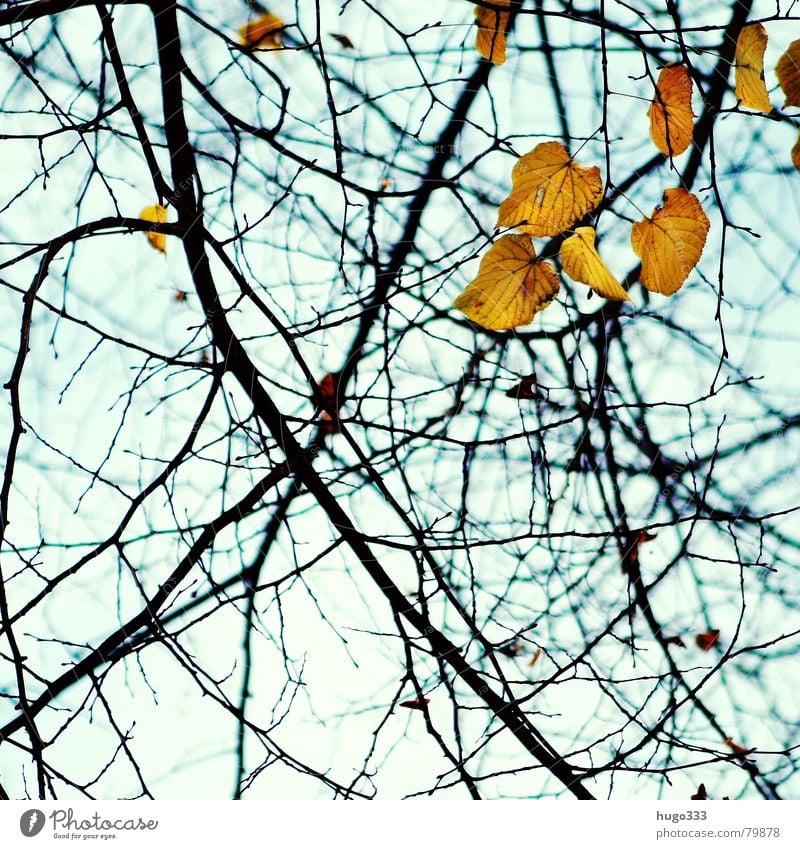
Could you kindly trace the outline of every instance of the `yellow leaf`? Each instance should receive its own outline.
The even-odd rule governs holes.
[[[653,215],[633,225],[631,239],[633,249],[642,261],[640,281],[644,287],[653,292],[665,295],[671,295],[678,291],[699,260],[705,245],[710,223],[697,197],[682,188],[665,190],[663,204],[655,209]]]
[[[239,28],[240,44],[245,48],[252,50],[261,48],[272,49],[279,49],[281,45],[281,40],[284,23],[279,17],[267,11],[259,17],[251,21]]]
[[[475,46],[480,55],[497,65],[504,64],[506,56],[506,32],[508,24],[509,12],[500,10],[509,8],[511,0],[489,0],[496,9],[477,5],[474,12],[478,29]]]
[[[780,58],[776,67],[776,74],[780,85],[786,96],[785,106],[800,106],[800,39],[792,42],[784,54]]]
[[[167,212],[166,208],[160,205],[153,205],[145,208],[139,213],[139,218],[154,223],[166,223],[167,219]],[[166,254],[166,234],[151,230],[146,233],[146,236],[151,245],[160,252]]]
[[[512,172],[512,192],[500,206],[496,227],[511,227],[538,237],[554,236],[564,231],[597,207],[604,193],[599,167],[586,168],[571,160],[565,148],[560,142],[542,142],[518,160]]]
[[[552,265],[537,259],[530,237],[518,234],[509,234],[501,237],[493,244],[482,258],[477,276],[456,299],[453,306],[462,312],[471,320],[487,329],[496,330],[505,330],[529,324],[536,313],[550,305],[559,290],[559,279]]]
[[[657,148],[666,156],[676,156],[684,152],[690,145],[693,137],[693,122],[694,116],[691,105],[692,93],[692,81],[687,69],[680,65],[669,65],[661,70],[657,84],[657,95],[652,102],[648,112],[650,123],[650,135]]]
[[[796,169],[800,172],[800,133],[798,139],[792,149],[791,154],[791,158],[794,165]]]
[[[591,227],[578,227],[572,236],[564,240],[561,247],[561,260],[564,271],[573,280],[587,285],[603,297],[614,300],[628,301],[630,298],[625,290],[603,262],[595,247],[596,231]]]
[[[764,78],[764,58],[768,37],[765,29],[759,22],[744,26],[737,39],[735,61],[736,96],[743,106],[769,114],[772,109]]]

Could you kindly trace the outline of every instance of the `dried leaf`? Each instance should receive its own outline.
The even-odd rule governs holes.
[[[525,644],[518,640],[513,640],[509,642],[497,647],[497,651],[506,656],[513,658],[518,656],[525,648]]]
[[[329,434],[338,433],[340,429],[339,422],[339,404],[337,399],[338,393],[338,374],[328,373],[319,383],[319,388],[323,403],[323,407],[319,427],[324,433]]]
[[[648,112],[650,123],[650,135],[657,148],[666,156],[676,156],[684,152],[691,143],[693,135],[692,89],[692,82],[687,68],[681,65],[669,65],[661,70],[657,84],[657,95],[653,100]]]
[[[704,651],[710,651],[717,643],[720,636],[720,631],[717,629],[710,629],[709,631],[696,635],[695,640],[696,643],[699,648]]]
[[[279,49],[281,45],[282,31],[285,23],[276,15],[270,12],[266,12],[239,28],[240,44],[245,48],[250,50],[261,49]]]
[[[663,642],[667,645],[674,645],[683,648],[687,647],[681,636],[675,635],[676,636],[665,637]]]
[[[410,709],[417,710],[423,710],[424,705],[426,705],[430,702],[430,698],[424,698],[420,699],[413,699],[405,701],[400,703],[400,706]]]
[[[800,106],[800,39],[792,42],[777,63],[776,70],[778,81],[786,97],[785,106]]]
[[[792,150],[792,164],[800,172],[800,134],[798,134],[797,139]]]
[[[735,754],[740,755],[746,755],[750,750],[734,742],[731,738],[726,738],[725,743]]]
[[[649,290],[664,295],[671,295],[679,290],[699,260],[705,245],[710,223],[698,199],[683,188],[665,190],[663,204],[655,209],[652,216],[633,225],[631,237],[633,249],[642,261],[640,280],[643,286]]]
[[[509,14],[507,10],[510,6],[511,0],[489,0],[495,8],[489,8],[485,6],[476,6],[474,13],[478,30],[475,45],[479,54],[496,65],[500,65],[505,62],[506,54],[506,32],[508,24]]]
[[[697,792],[691,796],[691,800],[708,800],[708,797],[705,785],[702,782],[698,787]]]
[[[147,206],[140,212],[139,217],[143,220],[159,224],[167,222],[167,209],[160,205]],[[167,252],[166,245],[166,234],[158,232],[154,230],[150,230],[146,234],[149,243],[157,250],[164,254]]]
[[[800,133],[798,139],[793,147],[791,152],[791,156],[792,162],[795,168],[800,172]]]
[[[506,397],[517,399],[517,400],[524,399],[530,400],[543,398],[542,394],[537,385],[536,375],[529,375],[522,379],[521,382],[505,392]]]
[[[341,46],[347,49],[354,49],[354,44],[350,38],[350,37],[345,34],[336,34],[332,33],[331,35],[335,40],[339,42]]]
[[[602,261],[595,247],[596,231],[591,227],[580,227],[575,230],[574,235],[563,241],[561,248],[561,258],[564,271],[575,281],[586,284],[599,294],[609,299],[625,301],[630,300],[628,294]]]
[[[538,237],[554,236],[564,231],[597,207],[603,195],[602,180],[598,166],[586,168],[571,160],[566,149],[560,142],[543,142],[518,160],[512,172],[512,192],[500,206],[497,227],[511,227]]]
[[[537,259],[530,237],[517,234],[510,234],[501,237],[492,245],[482,259],[477,276],[457,298],[453,306],[482,327],[494,330],[505,330],[528,324],[532,321],[535,313],[549,306],[559,290],[559,279],[552,265]]]
[[[768,38],[765,28],[758,22],[746,26],[741,30],[737,40],[735,58],[736,95],[743,106],[769,114],[772,109],[764,78],[764,59]]]
[[[622,558],[622,570],[624,574],[633,574],[634,567],[638,565],[640,548],[643,543],[654,540],[657,536],[642,529],[632,532],[626,542]]]
[[[534,653],[529,663],[529,668],[532,668],[536,666],[543,652],[541,647],[538,647]]]

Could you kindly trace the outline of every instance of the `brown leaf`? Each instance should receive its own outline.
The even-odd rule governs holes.
[[[740,755],[745,755],[750,751],[746,748],[734,742],[731,738],[726,738],[725,743],[735,754]]]
[[[521,380],[521,382],[505,392],[506,397],[517,399],[526,399],[530,400],[537,399],[542,399],[542,394],[537,384],[536,375],[529,375]]]
[[[687,647],[681,636],[675,635],[676,636],[665,637],[663,642],[667,645],[674,645],[683,648]]]
[[[720,631],[717,629],[710,629],[709,631],[696,635],[695,640],[698,647],[704,651],[708,651],[716,645],[720,636]]]
[[[350,38],[350,37],[345,34],[339,34],[331,33],[331,37],[340,43],[341,46],[347,49],[354,49],[354,44]]]
[[[697,792],[691,796],[691,800],[708,800],[708,797],[705,785],[702,782],[698,787]]]
[[[339,418],[338,385],[338,374],[330,373],[323,377],[319,384],[319,388],[323,403],[321,419],[319,426],[322,431],[327,434],[338,433],[340,429]]]
[[[622,570],[624,574],[629,574],[632,568],[638,565],[639,559],[639,549],[644,542],[655,540],[656,536],[642,529],[640,530],[632,531],[625,548],[623,552],[622,565]]]
[[[543,652],[539,646],[534,653],[529,663],[529,667],[532,668],[536,666]]]
[[[413,699],[405,701],[400,703],[400,706],[410,709],[417,710],[423,710],[424,705],[426,705],[430,702],[430,698],[425,698],[421,699]]]

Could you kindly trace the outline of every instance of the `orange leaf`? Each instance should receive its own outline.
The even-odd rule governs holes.
[[[539,660],[543,652],[541,648],[537,648],[532,657],[529,663],[529,667],[531,668],[535,667]]]
[[[735,754],[740,755],[744,755],[748,753],[748,749],[734,742],[731,738],[726,738],[725,743]]]
[[[423,706],[428,704],[430,702],[430,698],[425,698],[421,699],[413,699],[405,701],[400,703],[400,706],[410,709],[419,710],[423,710]]]
[[[571,160],[567,151],[560,142],[543,142],[518,160],[512,172],[512,192],[500,206],[496,227],[511,227],[538,237],[554,236],[564,231],[597,207],[604,193],[599,167],[586,168]]]
[[[718,641],[720,636],[720,631],[717,629],[712,629],[704,633],[696,635],[695,640],[698,647],[704,651],[708,651],[714,647]]]
[[[798,139],[792,149],[791,154],[791,158],[794,166],[800,173],[800,133]]]
[[[737,40],[735,58],[736,95],[743,106],[769,114],[772,109],[764,78],[764,56],[768,38],[765,28],[758,22],[746,26],[741,30]]]
[[[561,248],[561,260],[564,271],[575,281],[586,284],[599,294],[609,299],[625,301],[630,300],[628,294],[602,261],[595,247],[596,231],[591,227],[580,227],[575,230],[574,235],[563,241]]]
[[[482,6],[476,6],[474,13],[478,30],[475,45],[479,54],[496,65],[500,65],[505,62],[506,54],[506,32],[508,24],[509,13],[501,10],[510,8],[510,0],[489,0],[495,8],[490,8]]]
[[[690,145],[693,137],[692,82],[688,71],[683,65],[669,65],[661,70],[657,84],[657,95],[652,102],[648,112],[650,123],[650,135],[657,148],[666,156],[676,156],[684,152]]]
[[[269,12],[267,12],[239,28],[240,44],[245,48],[252,50],[260,48],[277,49],[281,48],[281,40],[284,23],[279,17]]]
[[[776,74],[780,85],[786,97],[785,106],[800,106],[800,39],[792,42],[779,60],[776,67]]]
[[[647,290],[664,295],[671,295],[679,290],[699,260],[705,245],[710,223],[698,199],[683,188],[666,189],[662,206],[656,208],[651,216],[633,225],[631,239],[633,249],[642,261],[640,281]]]
[[[470,319],[485,328],[495,330],[506,330],[531,323],[536,313],[550,305],[559,290],[559,279],[552,265],[537,259],[530,237],[518,234],[509,234],[499,238],[489,249],[482,259],[477,276],[456,299],[453,305]]]
[[[167,222],[167,212],[166,208],[160,205],[147,206],[140,212],[139,217],[143,220],[159,224]],[[167,252],[166,245],[166,234],[151,230],[146,233],[147,240],[154,248],[164,254]]]

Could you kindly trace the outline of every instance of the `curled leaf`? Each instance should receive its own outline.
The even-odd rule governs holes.
[[[508,24],[509,14],[508,10],[511,0],[488,0],[496,8],[490,8],[486,6],[476,6],[474,13],[478,30],[475,45],[479,54],[496,65],[500,65],[505,62],[506,54],[506,32]]]
[[[651,216],[633,225],[631,239],[633,249],[642,261],[640,280],[643,286],[649,290],[664,295],[671,295],[679,290],[699,260],[705,245],[710,223],[697,197],[682,188],[666,189],[662,206],[656,208]]]
[[[323,403],[323,407],[319,426],[322,431],[327,434],[339,433],[340,427],[339,418],[338,385],[338,374],[328,373],[319,383],[319,388]]]
[[[423,710],[424,706],[430,702],[430,698],[424,698],[420,699],[413,699],[401,702],[399,706],[406,708],[416,710]]]
[[[529,663],[529,668],[532,668],[536,666],[543,652],[542,648],[540,647],[535,650],[535,651]]]
[[[710,629],[709,631],[696,635],[695,640],[697,646],[704,651],[709,651],[715,646],[719,639],[720,635],[720,631],[717,629]]]
[[[167,212],[166,208],[160,205],[147,206],[140,212],[139,217],[143,220],[159,224],[167,222]],[[151,230],[146,233],[147,239],[152,247],[166,255],[166,234]]]
[[[354,43],[348,35],[344,34],[338,34],[332,33],[331,37],[338,41],[341,46],[346,49],[354,49]]]
[[[650,134],[655,146],[666,156],[676,156],[684,152],[690,145],[693,137],[692,82],[687,68],[681,65],[669,65],[661,70],[657,83],[657,93],[651,104],[648,113],[650,121]]]
[[[769,114],[772,109],[764,78],[764,57],[768,38],[765,28],[759,22],[744,26],[740,33],[736,43],[735,63],[736,96],[743,106]]]
[[[266,12],[239,28],[240,44],[245,48],[250,50],[259,49],[279,49],[281,45],[282,31],[285,23],[276,15],[270,12]]]
[[[776,70],[778,81],[786,97],[785,106],[800,106],[800,39],[792,42],[777,63]]]
[[[698,787],[697,792],[691,796],[691,800],[708,800],[707,790],[705,786],[702,782]]]
[[[630,300],[628,294],[603,262],[595,247],[596,231],[591,227],[580,227],[575,230],[574,235],[563,241],[561,248],[561,260],[564,271],[571,279],[587,285],[604,297],[614,300],[626,301]]]
[[[796,169],[800,172],[800,133],[796,142],[792,149],[791,154],[792,163]]]
[[[730,738],[726,738],[725,743],[735,754],[739,755],[743,755],[747,754],[750,750],[745,747],[740,745],[735,742]]]
[[[518,160],[512,172],[512,192],[500,206],[497,227],[511,227],[538,237],[554,236],[564,231],[597,207],[604,193],[599,167],[586,168],[571,160],[566,149],[560,142],[542,142]]]
[[[520,382],[510,389],[505,392],[506,397],[514,398],[518,400],[525,399],[529,400],[542,399],[543,396],[537,384],[537,380],[535,375],[530,375],[523,378]]]
[[[482,259],[477,276],[456,299],[453,306],[482,327],[493,330],[506,330],[531,323],[536,312],[548,307],[559,291],[559,279],[552,265],[537,259],[530,237],[518,234],[509,234],[499,238],[489,249]]]

